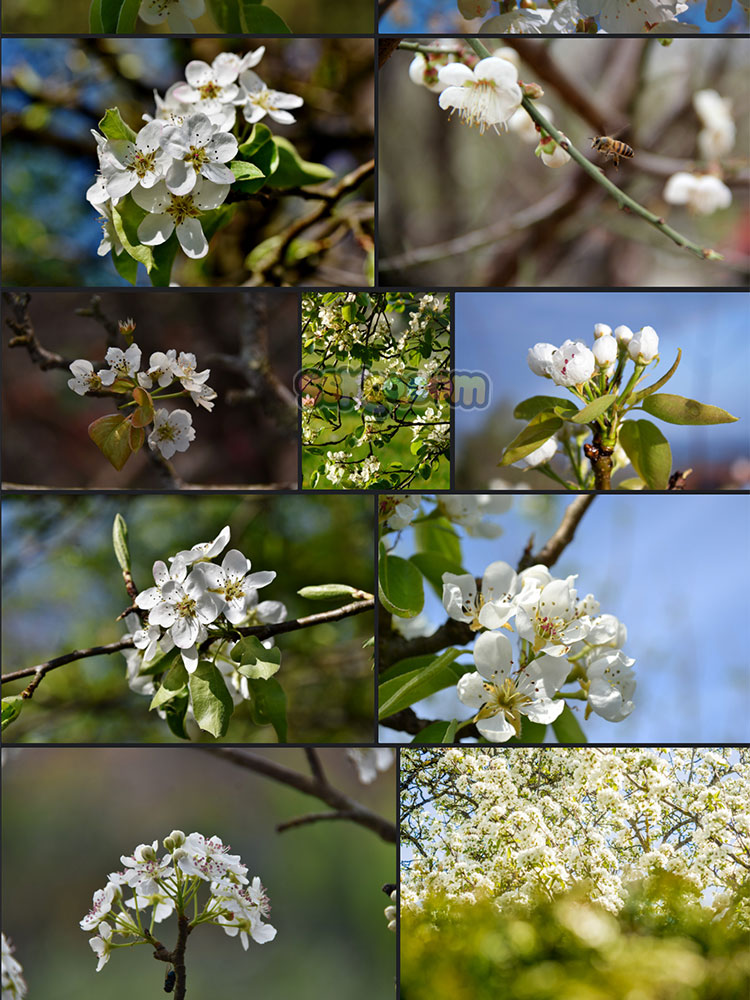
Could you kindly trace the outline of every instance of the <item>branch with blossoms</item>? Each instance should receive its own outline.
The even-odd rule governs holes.
[[[150,28],[165,26],[171,32],[180,34],[195,33],[194,21],[208,13],[213,19],[217,30],[229,34],[278,34],[289,33],[290,29],[282,17],[262,0],[207,0],[208,12],[206,8],[206,0],[91,0],[89,11],[89,28],[92,34],[132,34],[141,28],[139,21]]]
[[[156,94],[156,111],[137,132],[122,119],[118,108],[109,108],[94,132],[100,171],[85,197],[100,215],[104,234],[98,252],[101,257],[111,252],[117,272],[134,285],[140,263],[144,265],[153,285],[169,285],[173,262],[180,248],[190,259],[206,257],[212,235],[231,221],[239,202],[282,196],[330,180],[334,173],[325,165],[304,160],[289,139],[274,134],[263,119],[282,126],[296,122],[291,110],[303,106],[302,97],[270,89],[254,70],[264,56],[264,46],[243,55],[222,51],[211,64],[194,59],[185,67],[185,80],[171,85],[164,98]],[[303,229],[328,213],[332,217],[339,198],[357,188],[365,176],[356,174],[345,182],[340,193],[309,191],[308,196],[321,198],[323,206],[314,220],[305,219]],[[262,271],[269,253],[276,252],[280,240],[286,249],[295,235],[292,231],[259,243],[246,258],[250,272]],[[339,229],[345,216],[354,228],[356,221],[345,212],[334,224]]]
[[[296,381],[302,415],[303,485],[312,488],[328,485],[344,488],[407,488],[431,479],[445,479],[450,437],[450,297],[396,293],[379,294],[334,292],[304,297],[302,307],[303,367]]]
[[[721,255],[692,241],[667,223],[666,219],[650,211],[625,192],[607,176],[603,170],[580,152],[565,134],[557,130],[551,121],[551,111],[538,102],[544,93],[539,83],[519,81],[517,70],[510,58],[515,54],[506,48],[493,55],[480,40],[467,38],[466,43],[473,52],[447,42],[443,47],[402,41],[398,47],[417,53],[409,71],[411,80],[439,93],[439,107],[456,113],[470,125],[478,125],[481,133],[492,127],[499,133],[508,129],[536,143],[535,154],[544,165],[553,168],[564,167],[572,159],[592,182],[603,188],[622,210],[643,219],[679,246],[703,260],[722,260]],[[729,204],[732,194],[720,178],[715,153],[707,175],[698,175],[688,184],[693,195],[683,196],[684,178],[668,181],[664,194],[665,200],[677,204],[689,203],[696,211],[712,212]],[[603,153],[617,164],[617,158],[611,150],[624,147],[607,137],[598,137]],[[706,113],[713,123],[720,105],[726,118],[726,102],[715,94]],[[590,117],[594,110],[590,102],[586,102]]]
[[[490,742],[542,743],[550,725],[559,742],[587,742],[573,709],[584,702],[586,720],[593,712],[612,722],[622,721],[635,709],[633,660],[622,651],[628,631],[615,615],[602,611],[593,593],[579,599],[574,575],[559,580],[549,570],[571,542],[594,496],[578,497],[566,511],[557,530],[535,555],[530,541],[515,570],[506,561],[491,562],[480,579],[463,569],[458,525],[475,537],[496,538],[503,529],[489,519],[507,509],[512,500],[505,495],[471,496],[383,498],[380,505],[381,535],[379,565],[379,717],[384,726],[411,733],[419,743],[452,743],[471,737]],[[459,702],[476,711],[469,719],[419,719],[412,706],[453,686]],[[440,597],[449,619],[436,630],[422,615],[425,581]],[[400,552],[401,533],[409,529],[415,550],[407,559]],[[473,642],[472,663],[457,662],[467,650],[456,648]],[[515,650],[505,630],[516,634],[519,647]],[[426,513],[425,503],[436,504]]]
[[[582,340],[566,340],[560,347],[540,342],[529,349],[527,360],[533,373],[569,390],[574,400],[545,395],[533,396],[517,404],[513,416],[529,421],[505,449],[500,465],[520,464],[535,469],[568,490],[612,490],[612,475],[631,464],[636,475],[618,482],[617,488],[663,490],[681,488],[689,472],[673,471],[671,450],[667,440],[653,422],[633,416],[642,412],[668,423],[683,425],[711,425],[733,422],[738,419],[719,407],[674,394],[658,392],[675,374],[682,358],[680,349],[670,369],[653,384],[641,387],[649,371],[659,363],[659,338],[653,327],[645,326],[635,333],[624,324],[614,328],[601,322],[594,326],[594,341],[591,349]],[[551,466],[561,445],[567,465],[562,475]]]
[[[177,737],[190,740],[193,727],[217,739],[226,735],[236,705],[248,701],[255,724],[272,726],[280,743],[287,740],[286,693],[276,677],[281,667],[281,651],[275,647],[275,636],[373,611],[375,599],[369,592],[343,584],[321,584],[302,588],[297,594],[310,601],[350,599],[347,605],[289,621],[285,605],[279,601],[259,600],[258,591],[275,580],[276,571],[251,571],[251,561],[235,548],[225,554],[220,565],[213,561],[224,551],[231,537],[228,525],[211,541],[197,544],[153,565],[154,586],[140,592],[133,581],[126,523],[119,513],[113,523],[113,548],[131,604],[119,615],[128,630],[118,642],[73,651],[35,665],[4,674],[2,683],[33,677],[23,693],[2,699],[2,729],[19,718],[25,700],[32,698],[44,677],[59,667],[95,656],[122,652],[127,663],[127,684],[135,693],[150,697],[149,710],[155,711]]]

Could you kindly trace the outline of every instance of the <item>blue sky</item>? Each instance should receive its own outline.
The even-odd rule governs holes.
[[[683,356],[678,370],[663,391],[683,395],[720,406],[741,419],[735,423],[706,427],[668,425],[657,421],[670,442],[676,459],[691,465],[708,456],[750,456],[750,395],[746,376],[750,368],[750,300],[745,293],[715,292],[660,292],[639,290],[631,292],[603,292],[459,293],[456,297],[456,369],[487,372],[492,382],[490,409],[503,402],[512,406],[530,395],[547,394],[569,397],[567,391],[532,373],[526,361],[527,349],[538,341],[560,344],[567,338],[593,343],[594,323],[607,323],[613,328],[624,323],[636,331],[646,324],[654,327],[659,335],[661,360],[648,384],[667,372],[680,348]],[[487,418],[487,410],[456,410],[456,441],[459,454],[463,435],[478,431]]]
[[[577,588],[580,596],[592,591],[605,611],[617,615],[628,627],[627,655],[636,658],[636,709],[624,722],[613,724],[593,715],[582,725],[590,743],[730,743],[747,741],[750,712],[750,657],[747,638],[750,608],[747,568],[750,564],[750,495],[699,495],[686,493],[669,495],[599,495],[587,512],[574,539],[552,571],[559,577],[578,572]],[[515,496],[510,512],[497,518],[505,533],[497,540],[463,538],[464,569],[481,576],[489,563],[500,558],[515,566],[531,533],[535,535],[537,550],[555,528],[568,497]],[[448,690],[417,706],[417,714],[427,718],[470,718],[471,712]],[[425,610],[436,625],[446,620],[442,605],[432,590],[426,590]],[[397,552],[405,556],[413,550],[409,531],[404,532]],[[394,739],[397,735],[384,729],[384,739]],[[548,519],[539,518],[546,507]]]

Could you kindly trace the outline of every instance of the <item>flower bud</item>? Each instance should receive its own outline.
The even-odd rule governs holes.
[[[649,326],[645,326],[634,335],[628,346],[629,355],[636,363],[644,365],[649,363],[657,357],[658,353],[658,336],[653,328]]]
[[[186,839],[184,832],[179,830],[173,830],[168,837],[163,840],[164,849],[171,853],[177,848],[181,847],[184,843]]]
[[[633,332],[627,325],[620,325],[615,329],[614,334],[620,346],[627,346],[633,337]]]
[[[594,338],[597,339],[603,337],[612,335],[612,329],[609,325],[602,323],[597,323],[594,327]]]
[[[613,336],[602,336],[594,342],[593,351],[597,367],[602,368],[606,368],[616,360],[618,351],[617,342]]]
[[[533,373],[545,377],[551,377],[552,358],[557,349],[552,344],[546,343],[538,343],[528,350],[527,357],[527,362]]]
[[[550,461],[557,452],[558,442],[554,435],[543,443],[536,449],[522,458],[516,463],[526,468],[532,468]]]
[[[544,90],[540,85],[534,82],[522,84],[522,91],[525,96],[533,100],[537,100],[544,96]]]

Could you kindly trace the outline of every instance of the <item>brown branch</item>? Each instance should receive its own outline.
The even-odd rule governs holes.
[[[232,633],[238,633],[243,636],[255,636],[262,641],[271,637],[324,623],[336,621],[374,609],[376,599],[372,596],[368,596],[365,600],[356,601],[338,608],[297,619],[290,620],[278,623],[255,626],[244,626],[232,629]]]
[[[322,821],[337,820],[352,820],[356,822],[356,814],[348,811],[339,811],[335,812],[310,813],[279,824],[275,827],[277,832],[283,832],[289,829]]]
[[[32,296],[28,293],[3,292],[3,299],[13,315],[6,317],[6,323],[15,335],[9,342],[9,347],[23,347],[28,351],[31,361],[43,371],[56,368],[61,369],[69,369],[71,361],[54,352],[48,350],[42,346],[36,336],[33,324],[29,314],[29,307]]]
[[[537,554],[524,554],[518,566],[519,571],[536,564],[542,564],[551,568],[568,545],[572,542],[577,528],[586,511],[595,498],[596,494],[586,494],[575,499],[568,505],[559,526]]]
[[[305,775],[253,752],[231,748],[218,748],[203,744],[196,744],[195,748],[224,759],[238,766],[249,770],[291,787],[303,793],[319,799],[328,805],[338,813],[346,813],[351,821],[370,829],[388,843],[397,843],[397,830],[396,825],[358,803],[333,787],[326,781],[320,781],[314,777]]]
[[[403,39],[399,36],[393,36],[395,37],[379,38],[378,57],[378,63],[380,69],[385,63],[398,48]]]
[[[31,698],[36,688],[47,673],[59,667],[78,660],[95,656],[115,653],[127,648],[133,648],[133,639],[123,639],[113,643],[74,651],[51,659],[35,666],[24,668],[2,675],[1,679],[3,683],[34,675],[34,679],[22,693],[22,698]]]

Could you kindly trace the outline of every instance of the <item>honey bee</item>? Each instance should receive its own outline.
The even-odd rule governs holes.
[[[592,137],[592,147],[604,154],[605,158],[612,158],[615,168],[618,169],[620,157],[627,158],[632,158],[634,155],[634,150],[624,142],[608,136],[599,136],[597,137]]]

